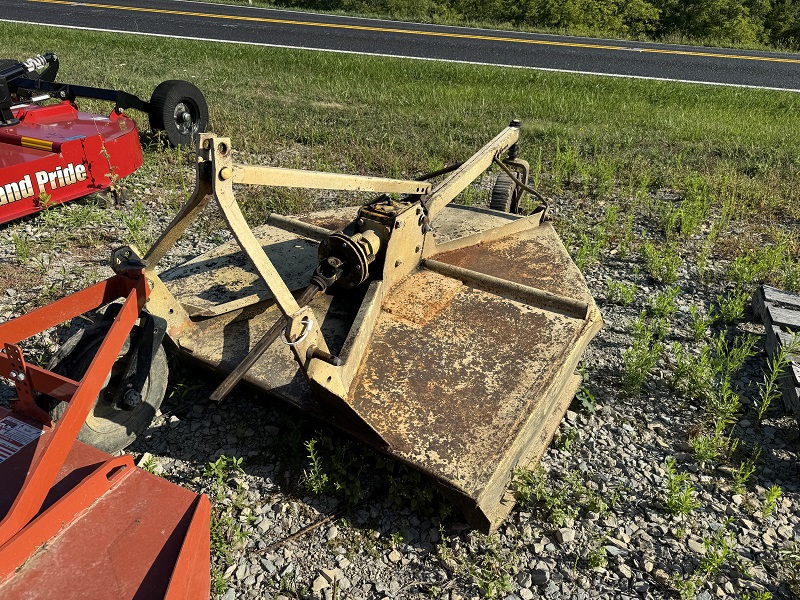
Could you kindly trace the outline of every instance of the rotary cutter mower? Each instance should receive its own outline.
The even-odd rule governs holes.
[[[514,121],[466,161],[412,181],[237,164],[233,161],[230,140],[209,134],[199,136],[196,191],[156,242],[141,258],[130,247],[116,250],[111,259],[117,275],[100,285],[140,289],[138,305],[109,304],[103,316],[66,343],[50,367],[58,376],[44,376],[18,356],[16,342],[38,331],[34,326],[15,329],[14,321],[0,325],[1,375],[28,374],[52,400],[34,417],[46,432],[48,415],[60,428],[67,418],[80,439],[108,452],[121,449],[149,423],[163,396],[167,365],[163,348],[217,371],[225,377],[211,398],[220,402],[241,381],[329,423],[371,447],[422,472],[459,507],[470,524],[486,533],[497,527],[513,507],[513,495],[507,489],[515,468],[536,462],[556,430],[581,381],[575,372],[581,353],[603,323],[583,277],[554,231],[545,203],[528,215],[519,214],[523,192],[537,193],[527,185],[528,164],[519,158],[520,123]],[[378,193],[364,204],[296,217],[271,214],[262,226],[250,229],[234,196],[238,185],[276,186]],[[234,239],[170,270],[159,271],[159,262],[210,202],[217,202]],[[102,355],[108,376],[85,393],[96,399],[82,426],[71,413],[76,407],[51,390],[64,377],[77,380],[87,368],[91,373]],[[492,164],[500,168],[488,209],[450,203]],[[110,295],[83,291],[39,311],[81,300],[85,310],[109,303]],[[121,318],[133,323],[126,333],[116,333]],[[75,309],[58,309],[60,318],[78,314]]]

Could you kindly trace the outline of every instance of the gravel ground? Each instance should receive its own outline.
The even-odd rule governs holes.
[[[220,406],[207,400],[217,382],[187,364],[172,363],[168,395],[153,425],[129,448],[139,462],[170,480],[211,495],[215,508],[215,587],[221,598],[482,598],[678,598],[680,585],[708,566],[708,558],[728,549],[716,571],[699,580],[695,592],[683,591],[687,598],[796,597],[799,558],[786,551],[800,540],[797,423],[776,404],[760,425],[751,410],[766,361],[762,341],[732,382],[744,405],[732,432],[742,448],[762,448],[756,470],[741,490],[734,487],[731,474],[739,460],[698,463],[687,440],[707,420],[704,407],[677,397],[670,384],[674,361],[666,351],[638,396],[622,394],[623,352],[632,342],[630,325],[652,297],[666,287],[649,281],[637,252],[622,260],[612,251],[586,272],[606,325],[586,352],[587,387],[597,402],[593,414],[574,404],[542,461],[543,470],[534,478],[548,493],[515,510],[495,535],[487,537],[469,530],[425,484],[388,466],[328,428],[247,389],[238,389]],[[73,221],[94,207],[75,203],[0,229],[0,316],[4,320],[110,274],[106,264],[111,247],[130,237],[118,219],[104,217],[94,225],[75,228]],[[665,342],[681,341],[692,348],[689,306],[707,309],[721,289],[701,284],[694,265],[680,269],[678,307]],[[697,508],[676,517],[666,510],[666,462],[671,456],[694,488]],[[353,461],[338,474],[334,472],[323,494],[311,493],[320,473],[308,458],[307,441],[315,439],[326,460]],[[143,198],[152,216],[149,233],[157,231],[172,217],[152,189],[134,175],[130,182],[130,197]],[[26,351],[44,362],[68,333],[63,329],[43,333],[30,342]],[[606,302],[606,279],[638,283],[634,302],[627,307]],[[188,236],[170,260],[174,263],[219,243],[224,235],[206,242],[200,234]],[[588,225],[601,217],[563,199],[560,217],[583,217]],[[749,332],[763,337],[763,328],[749,312],[728,333]],[[774,484],[783,491],[771,516],[761,514],[766,492]],[[567,516],[556,520],[545,499],[562,494]],[[135,204],[129,200],[104,212],[131,214]],[[224,457],[242,457],[239,469]],[[206,465],[216,460],[219,478]]]

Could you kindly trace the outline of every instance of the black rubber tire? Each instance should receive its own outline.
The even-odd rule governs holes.
[[[157,131],[163,131],[170,145],[174,147],[180,146],[187,147],[194,146],[200,133],[204,132],[208,123],[208,107],[202,92],[192,83],[179,80],[170,80],[163,82],[156,87],[150,99],[148,115],[151,128]]]
[[[498,175],[492,190],[489,208],[509,213],[512,207],[513,196],[515,189],[515,184],[506,172],[502,172]]]
[[[149,426],[162,402],[166,391],[168,378],[168,365],[163,346],[158,346],[142,391],[142,402],[132,411],[116,410],[109,401],[99,399],[106,394],[113,394],[114,379],[122,376],[122,368],[114,366],[78,435],[79,440],[111,454],[121,451],[133,442],[139,434]],[[76,380],[80,379],[88,368],[110,325],[106,323],[100,323],[78,332],[67,340],[48,365],[48,369]],[[48,409],[52,419],[57,422],[63,415],[69,404],[50,400],[50,405],[42,407]],[[120,358],[130,350],[130,336],[120,352]]]

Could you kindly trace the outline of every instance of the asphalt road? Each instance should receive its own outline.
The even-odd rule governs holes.
[[[390,21],[344,17],[179,0],[108,0],[104,1],[32,0],[0,0],[3,20],[102,30],[273,46],[510,66],[549,70],[780,89],[800,91],[800,55],[645,43],[412,24]]]

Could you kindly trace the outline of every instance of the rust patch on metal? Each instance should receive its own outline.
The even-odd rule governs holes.
[[[533,411],[548,411],[549,407],[537,405],[545,389],[561,383],[554,381],[563,351],[572,347],[583,323],[464,287],[435,317],[422,326],[415,326],[388,313],[381,314],[365,365],[354,383],[353,405],[362,416],[389,441],[400,456],[412,463],[425,466],[435,476],[448,481],[471,493],[479,493],[491,477],[497,464],[513,447],[523,423]]]
[[[341,231],[351,223],[351,219],[336,218],[334,217],[318,218],[311,216],[297,217],[301,221],[327,229],[333,232]]]
[[[340,231],[349,225],[357,216],[360,206],[349,206],[330,210],[320,211],[309,214],[296,216],[296,218],[304,222],[333,231]]]
[[[460,281],[437,274],[430,271],[423,271],[412,278],[408,278],[398,286],[394,288],[383,304],[382,309],[396,318],[415,327],[423,326],[433,319],[451,302],[453,298],[464,286]]]
[[[587,301],[591,300],[582,275],[572,261],[568,253],[550,224],[546,223],[539,227],[524,231],[493,242],[483,243],[438,254],[432,257],[436,260],[544,290],[556,294]]]

